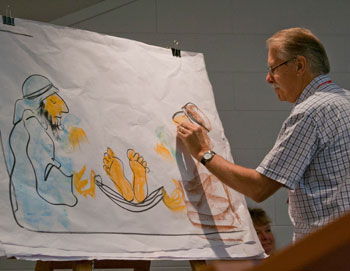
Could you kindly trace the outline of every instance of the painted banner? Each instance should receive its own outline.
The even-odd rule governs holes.
[[[28,259],[196,259],[243,258],[261,255],[263,251],[255,233],[243,196],[223,184],[185,151],[176,137],[176,125],[185,120],[199,125],[207,132],[214,151],[232,161],[229,145],[216,109],[213,93],[206,70],[203,55],[199,53],[181,52],[181,57],[173,57],[171,50],[134,41],[81,30],[16,19],[16,26],[0,25],[1,56],[0,75],[0,130],[1,134],[0,177],[0,239],[5,255]]]

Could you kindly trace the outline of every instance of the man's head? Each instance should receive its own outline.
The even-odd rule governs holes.
[[[46,118],[50,125],[53,131],[55,132],[59,129],[62,129],[62,125],[61,120],[63,112],[64,113],[68,113],[69,111],[67,106],[64,100],[56,93],[45,98],[40,104],[40,113]]]
[[[266,41],[269,50],[268,55],[268,61],[269,71],[266,77],[266,81],[272,85],[281,101],[286,101],[294,103],[300,95],[302,91],[310,82],[314,78],[319,75],[329,73],[330,69],[328,58],[325,49],[317,37],[309,30],[302,28],[292,28],[278,31]]]
[[[51,127],[54,133],[58,131],[56,130],[62,129],[61,124],[62,113],[68,113],[68,108],[66,104],[62,98],[57,94],[58,90],[47,77],[37,74],[33,74],[26,79],[22,85],[23,99],[26,104],[38,109],[39,114],[44,116],[47,122]]]
[[[265,211],[259,208],[251,208],[253,209],[249,209],[250,214],[256,231],[259,239],[264,249],[266,254],[270,255],[275,249],[275,241],[274,236],[271,230],[270,225],[271,222],[267,215]]]

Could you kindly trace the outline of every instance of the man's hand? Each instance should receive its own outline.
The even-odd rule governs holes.
[[[199,161],[200,161],[202,156],[205,152],[210,150],[210,140],[205,129],[200,126],[191,123],[186,121],[181,123],[177,126],[177,136],[179,137],[193,157]]]
[[[237,165],[225,159],[218,154],[210,161],[211,162],[206,164],[206,168],[221,181],[230,187],[252,199],[257,202],[261,202],[277,191],[282,185],[282,184],[267,177],[259,173],[255,170]],[[210,140],[205,129],[200,126],[194,124],[186,121],[179,124],[177,128],[177,135],[194,158],[200,161],[204,153],[205,152],[211,150]]]

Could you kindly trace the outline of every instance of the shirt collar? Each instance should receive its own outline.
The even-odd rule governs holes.
[[[326,74],[322,75],[320,75],[314,78],[306,87],[302,92],[301,94],[295,103],[295,105],[296,105],[302,102],[315,93],[320,85],[330,80],[329,76]]]

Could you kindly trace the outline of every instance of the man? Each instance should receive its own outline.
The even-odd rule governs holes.
[[[16,100],[13,125],[9,138],[10,160],[9,168],[10,182],[10,195],[13,214],[17,223],[26,229],[43,231],[69,229],[66,211],[63,207],[73,207],[77,204],[78,200],[74,193],[73,180],[77,179],[74,185],[78,185],[79,179],[72,172],[71,161],[65,157],[58,159],[55,145],[64,131],[62,124],[62,117],[69,112],[68,106],[58,94],[58,90],[48,78],[38,74],[34,74],[26,78],[22,86],[23,98]],[[69,137],[74,148],[74,142],[80,143],[84,138],[81,134],[82,129],[76,128],[70,131]]]
[[[274,88],[280,101],[287,101],[294,104],[294,108],[282,127],[274,146],[261,163],[256,169],[251,169],[232,164],[219,155],[215,155],[206,143],[206,133],[201,127],[185,121],[178,126],[177,135],[188,149],[193,157],[200,161],[215,175],[223,182],[238,191],[258,202],[265,200],[283,186],[289,189],[289,211],[294,227],[294,240],[308,233],[350,210],[350,93],[334,84],[327,75],[330,69],[328,59],[323,45],[309,30],[301,28],[292,28],[280,31],[267,40],[269,70],[265,80]]]
[[[260,208],[249,208],[249,212],[253,222],[253,224],[259,239],[263,247],[266,254],[270,255],[274,252],[275,248],[275,239],[270,226],[271,221],[264,210]]]

